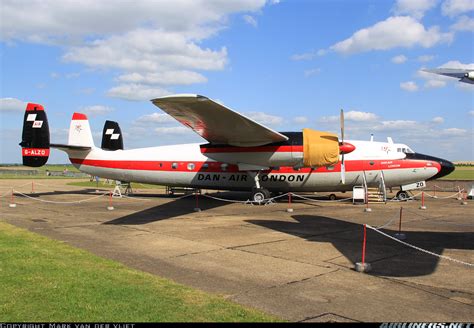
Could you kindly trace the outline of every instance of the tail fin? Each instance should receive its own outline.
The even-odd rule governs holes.
[[[115,150],[124,149],[122,133],[119,124],[116,122],[107,120],[104,125],[102,136],[101,148],[105,150]]]
[[[72,119],[70,126],[69,133],[68,145],[75,146],[90,147],[94,147],[92,135],[90,127],[89,122],[85,114],[78,113],[74,113]]]
[[[46,113],[42,105],[38,104],[28,103],[26,109],[23,123],[22,140],[20,144],[22,148],[22,153],[23,165],[33,167],[39,167],[44,165],[48,161],[50,150],[50,140],[49,127]]]

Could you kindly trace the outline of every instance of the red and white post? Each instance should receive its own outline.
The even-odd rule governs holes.
[[[14,190],[12,187],[11,192],[11,197],[9,207],[14,208],[16,207],[16,203],[14,201]]]
[[[200,212],[201,210],[199,206],[199,196],[197,190],[195,190],[195,206],[194,211],[196,212]]]
[[[366,249],[367,235],[367,231],[366,224],[364,224],[363,227],[363,234],[362,253],[362,257],[361,262],[357,262],[355,265],[355,270],[358,272],[369,272],[371,269],[371,264],[366,262]]]
[[[112,191],[110,191],[109,194],[109,204],[107,208],[107,210],[112,211],[110,210],[114,210],[112,198],[113,198]]]
[[[366,209],[365,207],[364,212],[371,212],[372,210],[369,206],[369,202],[368,191],[367,189],[365,193]]]
[[[422,191],[421,202],[421,203],[420,209],[422,210],[426,210],[426,207],[424,201],[425,203],[424,191]]]
[[[287,211],[288,213],[292,213],[293,212],[292,203],[292,193],[290,192],[288,192],[288,206]]]
[[[403,207],[400,207],[399,222],[399,228],[398,233],[395,234],[395,238],[402,240],[406,239],[406,235],[400,231],[402,231],[402,221],[403,211]]]
[[[467,205],[467,191],[464,191],[463,194],[463,198],[461,204],[462,205]]]

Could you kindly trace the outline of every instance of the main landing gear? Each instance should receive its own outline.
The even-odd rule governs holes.
[[[265,200],[270,198],[271,196],[270,192],[266,189],[265,188],[261,188],[259,181],[259,175],[260,171],[256,172],[250,172],[250,171],[246,173],[253,178],[255,183],[255,187],[252,188],[252,195],[251,200],[259,204],[263,203]]]
[[[262,188],[253,188],[252,191],[252,201],[254,202],[261,203],[265,200],[270,198],[271,196],[270,192],[266,189]]]

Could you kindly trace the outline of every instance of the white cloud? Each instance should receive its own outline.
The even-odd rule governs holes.
[[[465,64],[458,61],[449,61],[438,67],[441,68],[445,68],[462,69],[470,69],[474,70],[474,63]]]
[[[472,110],[468,112],[469,115],[473,117],[474,117],[474,110]]]
[[[311,60],[315,58],[317,56],[324,56],[327,52],[327,50],[323,49],[321,49],[317,51],[312,51],[305,53],[292,55],[290,58],[291,60],[296,61]]]
[[[114,111],[115,110],[111,107],[99,105],[92,105],[94,106],[89,106],[81,108],[80,110],[85,113],[93,117],[94,116],[105,115],[110,113]]]
[[[440,124],[444,123],[444,118],[442,117],[436,116],[438,117],[434,117],[431,121],[431,122],[436,124]]]
[[[400,88],[406,91],[413,92],[417,91],[418,90],[418,86],[415,82],[411,81],[406,81],[408,82],[404,82],[400,83]]]
[[[174,127],[163,127],[155,128],[154,131],[159,134],[163,134],[167,135],[171,134],[176,135],[188,134],[193,133],[193,130],[187,127],[181,126],[178,126]]]
[[[147,126],[156,124],[160,124],[175,123],[176,121],[174,118],[167,114],[159,113],[151,113],[153,114],[149,114],[141,116],[135,120],[132,124],[138,126]]]
[[[417,128],[419,123],[415,121],[409,120],[393,120],[391,121],[383,121],[373,127],[373,130],[378,131],[390,131],[405,130]]]
[[[416,59],[420,62],[428,62],[434,59],[434,56],[432,55],[424,55],[420,56]]]
[[[118,3],[107,1],[83,0],[79,3],[75,1],[62,2],[59,6],[56,0],[32,1],[28,3],[28,11],[25,11],[25,2],[2,0],[1,38],[8,40],[12,39],[42,42],[59,42],[71,39],[75,42],[87,36],[119,34],[144,26],[165,31],[178,32],[192,38],[206,38],[225,26],[228,15],[240,12],[255,12],[263,8],[266,0],[217,1],[197,0],[163,0],[159,1],[145,0],[139,3],[131,2],[122,2]]]
[[[58,79],[60,76],[60,74],[55,72],[51,72],[50,75],[51,78],[54,79]]]
[[[306,70],[304,72],[304,76],[307,77],[313,76],[318,74],[322,71],[321,70],[320,68],[316,68],[312,69]]]
[[[394,7],[393,11],[397,15],[402,15],[406,14],[414,17],[420,20],[424,15],[426,11],[436,6],[439,0],[398,0]]]
[[[208,81],[203,75],[192,71],[184,71],[170,71],[159,73],[145,73],[143,74],[135,72],[133,73],[121,75],[116,80],[120,82],[133,83],[155,84],[166,85],[187,85],[197,83],[203,83]]]
[[[2,4],[0,21],[1,39],[5,42],[22,41],[55,45],[65,49],[62,58],[65,62],[79,63],[94,69],[111,69],[119,71],[119,83],[133,83],[128,85],[119,85],[108,90],[110,96],[139,100],[164,93],[158,86],[153,88],[145,84],[168,85],[185,85],[207,81],[200,71],[223,70],[228,62],[226,46],[211,48],[202,46],[203,41],[214,36],[227,26],[230,15],[239,13],[246,14],[259,13],[266,4],[267,0],[240,0],[218,1],[196,0],[164,0],[160,1],[144,0],[138,3],[83,0],[79,3],[75,1],[65,1],[60,4],[55,0],[33,1],[27,4],[29,10],[25,11],[25,3],[12,0],[4,0]],[[77,73],[71,73],[66,78],[78,77]]]
[[[121,35],[116,35],[106,38],[96,40],[84,46],[72,47],[62,58],[68,62],[77,62],[95,68],[116,68],[128,71],[151,72],[161,72],[169,70],[184,69],[217,70],[223,69],[227,60],[227,51],[225,47],[217,51],[202,48],[179,33],[173,33],[156,30],[139,28]]]
[[[283,122],[283,118],[278,116],[271,115],[261,112],[250,112],[245,114],[245,116],[249,117],[251,119],[256,121],[261,124],[266,125],[273,125],[273,126],[277,125],[281,125]]]
[[[400,55],[392,57],[392,60],[391,58],[392,63],[399,64],[405,63],[407,61],[407,57],[403,55]]]
[[[378,119],[378,116],[375,114],[370,112],[354,111],[349,111],[344,113],[344,117],[345,121],[364,122],[370,122],[374,121]],[[340,116],[338,115],[334,115],[332,116],[325,116],[320,118],[319,121],[324,123],[339,122],[340,120]]]
[[[443,15],[449,16],[452,17],[468,12],[474,10],[474,1],[470,0],[447,0],[443,3],[442,7],[442,11]]]
[[[258,22],[257,21],[253,16],[249,15],[244,15],[243,18],[246,24],[251,25],[251,26],[256,28],[258,26]]]
[[[463,136],[467,134],[468,133],[467,130],[458,128],[449,128],[441,130],[441,134],[445,136]]]
[[[14,98],[1,98],[0,101],[0,112],[24,112],[26,108],[27,103],[18,99]]]
[[[406,16],[397,16],[395,17],[390,17],[370,27],[362,29],[356,32],[349,38],[337,43],[330,47],[331,50],[344,54],[350,54],[375,50],[386,50],[399,47],[408,48],[415,46],[421,46],[425,48],[429,48],[437,44],[444,42],[450,42],[454,36],[450,33],[441,33],[438,26],[434,26],[426,30],[424,26],[414,18]]]
[[[127,100],[136,101],[150,100],[159,97],[171,94],[170,92],[160,87],[148,86],[140,84],[133,84],[122,84],[112,88],[108,90],[107,95],[111,97],[119,98]]]
[[[451,29],[457,31],[464,31],[473,32],[474,30],[474,18],[471,18],[467,16],[461,16],[456,22],[456,23],[451,26]]]
[[[446,81],[438,80],[431,79],[431,80],[426,81],[424,85],[425,88],[440,88],[445,87],[447,82]]]
[[[72,79],[77,78],[82,74],[77,72],[76,72],[74,73],[70,73],[66,74],[66,78],[68,79]]]
[[[293,122],[297,124],[305,124],[309,121],[307,117],[303,116],[298,116],[293,118]]]

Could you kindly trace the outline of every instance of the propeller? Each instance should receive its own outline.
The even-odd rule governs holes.
[[[341,136],[341,140],[339,143],[340,147],[344,145],[344,113],[343,109],[341,109],[340,114],[340,120]],[[341,180],[342,184],[345,184],[345,172],[344,155],[345,153],[346,152],[342,151],[341,164]]]

